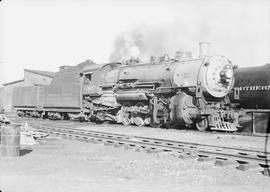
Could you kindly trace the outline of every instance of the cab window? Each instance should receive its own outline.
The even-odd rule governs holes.
[[[87,73],[89,74],[85,74],[84,83],[87,84],[91,83],[92,79],[92,73]]]

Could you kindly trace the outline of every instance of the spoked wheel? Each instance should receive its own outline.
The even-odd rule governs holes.
[[[121,122],[126,126],[131,124],[131,116],[129,112],[125,112],[127,111],[125,109],[131,106],[130,105],[129,103],[124,103],[121,109],[120,114]]]
[[[102,112],[98,112],[96,115],[96,121],[94,121],[98,124],[102,124],[106,119],[104,112],[100,111]]]
[[[133,119],[134,123],[138,126],[143,126],[144,124],[144,119],[143,118],[139,116],[137,116],[133,117]]]
[[[197,120],[196,125],[196,129],[202,132],[207,130],[208,128],[208,119],[206,118],[202,118],[204,119]]]
[[[145,116],[144,114],[137,113],[139,114],[134,114],[133,117],[133,122],[136,124],[134,125],[141,126],[145,125],[145,120],[144,122]],[[144,103],[140,102],[139,101],[136,105],[136,107],[141,108],[142,108],[146,105]]]

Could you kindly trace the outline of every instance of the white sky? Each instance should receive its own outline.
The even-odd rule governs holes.
[[[249,66],[262,65],[270,60],[270,1],[265,0],[243,0],[239,1],[233,0],[216,1],[204,0],[197,1],[161,0],[111,0],[88,0],[1,0],[0,5],[0,84],[23,78],[23,69],[30,69],[56,71],[60,65],[74,65],[87,59],[91,59],[97,63],[107,62],[113,49],[115,39],[119,34],[142,24],[146,26],[155,26],[159,28],[165,28],[171,39],[177,39],[170,46],[176,49],[180,47],[193,51],[193,55],[198,55],[198,41],[210,41],[212,45],[211,52],[224,55],[234,63],[240,66]]]

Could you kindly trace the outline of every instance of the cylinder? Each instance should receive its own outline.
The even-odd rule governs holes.
[[[2,157],[16,157],[20,155],[20,125],[18,124],[7,124],[1,126],[1,151]]]
[[[200,50],[199,57],[201,58],[206,57],[210,55],[210,43],[208,42],[200,42],[199,44]]]

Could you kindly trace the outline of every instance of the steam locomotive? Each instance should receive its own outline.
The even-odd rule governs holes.
[[[229,106],[229,100],[227,96],[232,90],[234,83],[234,75],[233,66],[231,62],[223,56],[216,55],[212,56],[207,55],[209,43],[200,43],[200,57],[193,59],[189,52],[178,52],[175,58],[171,59],[166,56],[158,59],[154,59],[149,63],[141,63],[134,59],[123,63],[110,63],[99,65],[90,60],[88,60],[75,66],[64,66],[56,74],[50,85],[44,86],[19,87],[14,89],[13,96],[14,94],[13,104],[19,116],[25,116],[40,117],[54,119],[79,119],[87,121],[114,121],[125,125],[134,124],[138,126],[148,125],[155,127],[174,125],[184,125],[188,127],[194,127],[201,131],[210,130],[237,131],[238,121],[237,115]]]

